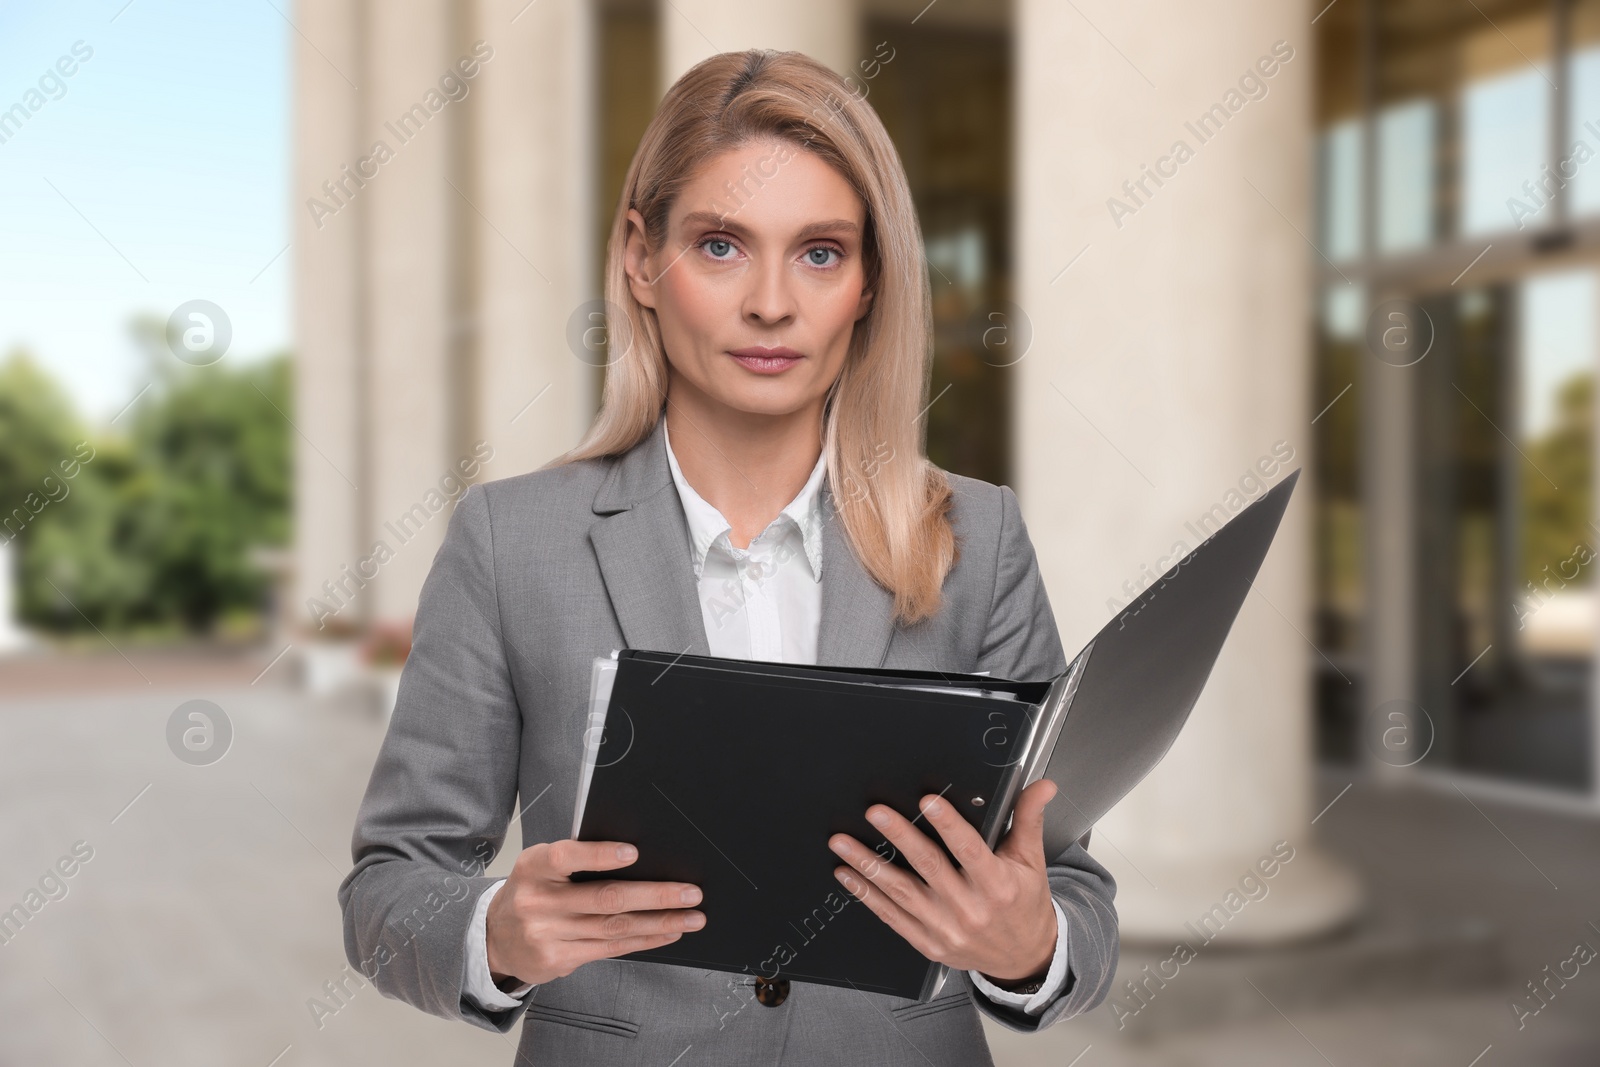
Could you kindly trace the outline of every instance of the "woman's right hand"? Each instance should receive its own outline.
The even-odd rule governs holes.
[[[587,962],[666,945],[705,925],[705,914],[689,907],[702,899],[699,887],[688,883],[615,880],[572,882],[569,875],[577,871],[606,871],[628,866],[638,858],[635,846],[617,842],[582,842],[571,839],[534,845],[518,855],[508,879],[493,898],[487,912],[486,946],[490,973],[497,983],[510,975],[535,986],[565,976]]]

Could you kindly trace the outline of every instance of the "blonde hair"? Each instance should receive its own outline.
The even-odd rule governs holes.
[[[630,207],[642,213],[649,247],[662,247],[673,200],[706,161],[753,140],[777,138],[814,153],[848,180],[867,206],[862,258],[873,303],[854,330],[844,367],[825,398],[822,433],[829,489],[855,555],[875,582],[893,594],[896,621],[909,625],[937,612],[943,581],[959,552],[948,515],[953,495],[943,471],[926,459],[922,416],[933,356],[930,292],[919,225],[902,164],[878,116],[836,73],[802,53],[752,50],[714,55],[691,68],[668,90],[639,144],[628,170],[610,233],[604,280],[608,314],[627,321],[610,323],[609,338],[625,351],[610,352],[601,408],[581,444],[549,465],[624,453],[646,439],[662,416],[669,372],[654,311],[634,300],[623,268]]]

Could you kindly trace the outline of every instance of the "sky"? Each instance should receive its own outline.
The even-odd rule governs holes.
[[[103,421],[115,415],[149,381],[127,325],[137,313],[165,319],[182,303],[202,298],[220,306],[232,321],[233,339],[225,359],[251,360],[285,347],[290,342],[289,129],[291,29],[288,0],[65,0],[46,3],[0,3],[0,113],[20,102],[46,77],[45,101],[0,148],[0,355],[22,346],[67,387],[86,416]],[[56,87],[46,78],[75,47],[93,53]]]

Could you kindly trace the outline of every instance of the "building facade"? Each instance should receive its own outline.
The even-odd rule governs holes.
[[[1559,174],[1591,175],[1559,148],[1584,101],[1553,91],[1539,113],[1558,178],[1500,187],[1469,164],[1507,154],[1483,147],[1482,114],[1529,106],[1521,77],[1584,64],[1593,4],[1485,3],[1484,25],[1470,25],[1438,3],[1163,5],[1158,26],[1127,6],[901,0],[586,2],[579,0],[302,0],[297,9],[295,130],[298,501],[296,600],[306,641],[408,620],[455,501],[468,483],[530,471],[576,443],[594,413],[605,358],[598,278],[623,173],[660,93],[697,60],[749,46],[802,50],[848,76],[881,114],[905,161],[923,226],[938,330],[928,418],[929,454],[944,467],[1017,488],[1069,655],[1177,559],[1269,486],[1303,466],[1295,501],[1189,725],[1164,764],[1097,828],[1094,852],[1117,873],[1125,934],[1157,942],[1174,935],[1284,841],[1296,856],[1228,940],[1273,941],[1330,930],[1357,914],[1360,887],[1315,845],[1314,765],[1483,788],[1594,811],[1593,588],[1568,536],[1591,517],[1594,437],[1580,380],[1541,416],[1563,465],[1549,494],[1528,496],[1525,476],[1546,445],[1515,426],[1513,394],[1532,342],[1514,324],[1531,299],[1592,305],[1594,232]],[[1545,561],[1570,577],[1535,596],[1523,572]],[[1506,222],[1480,206],[1500,192],[1529,206]],[[1552,298],[1538,282],[1558,266],[1567,287]],[[1572,369],[1593,379],[1592,333],[1587,351]]]

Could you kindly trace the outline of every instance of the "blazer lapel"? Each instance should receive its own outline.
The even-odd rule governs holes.
[[[861,565],[849,543],[842,521],[834,507],[830,488],[824,481],[822,505],[823,525],[821,626],[818,638],[818,664],[831,666],[879,667],[883,665],[895,628],[893,618],[893,596],[874,581]]]
[[[610,600],[628,647],[675,653],[709,654],[692,568],[687,523],[667,462],[661,423],[648,438],[618,459],[596,497],[592,510],[606,517],[594,525],[590,535]]]
[[[710,654],[692,568],[686,518],[668,466],[662,425],[659,421],[649,437],[616,461],[595,499],[592,510],[605,517],[594,525],[590,535],[611,603],[629,647],[676,653]],[[874,582],[857,559],[834,507],[830,490],[825,480],[822,491],[823,530],[821,623],[818,638],[818,664],[834,666],[878,667],[884,663],[894,631],[892,595]]]

